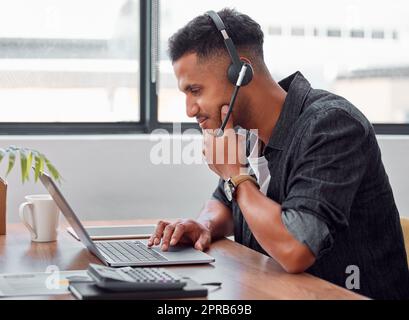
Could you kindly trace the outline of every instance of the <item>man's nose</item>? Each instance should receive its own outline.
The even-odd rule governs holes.
[[[188,117],[192,118],[196,116],[199,112],[199,106],[195,103],[188,103],[187,101],[186,108],[186,113]]]

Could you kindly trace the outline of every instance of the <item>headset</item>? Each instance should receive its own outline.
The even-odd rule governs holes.
[[[240,57],[232,40],[227,33],[226,28],[222,20],[218,14],[214,11],[208,11],[206,14],[211,18],[218,30],[222,34],[224,41],[226,47],[232,62],[228,68],[227,72],[227,76],[229,80],[235,87],[234,91],[231,98],[227,114],[221,126],[216,133],[216,137],[221,137],[224,133],[224,131],[230,116],[233,110],[234,104],[239,91],[240,87],[244,86],[250,83],[253,78],[254,71],[250,63],[247,59],[241,58]]]

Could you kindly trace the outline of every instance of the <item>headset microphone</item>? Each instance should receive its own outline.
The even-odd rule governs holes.
[[[218,138],[224,134],[224,130],[226,126],[233,109],[235,101],[239,91],[240,87],[244,86],[250,83],[253,77],[253,69],[250,63],[241,60],[232,40],[227,33],[226,28],[222,20],[218,14],[214,11],[208,11],[207,14],[212,20],[223,37],[225,45],[232,62],[227,71],[227,76],[229,80],[235,87],[234,91],[231,98],[228,111],[224,120],[220,128],[217,130],[216,135]]]
[[[223,136],[224,132],[226,126],[233,109],[234,104],[238,93],[241,86],[248,67],[249,65],[246,63],[244,63],[239,74],[239,76],[233,93],[231,99],[228,110],[221,126],[217,131],[216,133],[216,137],[220,137]]]

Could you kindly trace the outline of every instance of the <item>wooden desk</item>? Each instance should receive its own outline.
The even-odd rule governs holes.
[[[273,259],[227,239],[223,239],[212,244],[208,253],[216,259],[215,263],[205,265],[173,266],[169,268],[184,275],[189,276],[200,282],[222,282],[222,287],[216,290],[210,287],[208,299],[366,299],[359,295],[308,274],[291,275],[286,273]],[[9,224],[7,236],[0,236],[0,273],[37,272],[44,272],[49,265],[56,265],[62,270],[78,270],[87,268],[89,263],[101,263],[98,259],[86,250],[84,246],[65,231],[65,225],[61,226],[57,242],[49,243],[32,243],[28,232],[22,224]],[[154,223],[150,220],[135,220],[131,221],[88,222],[84,225],[92,225]],[[50,299],[74,299],[71,295],[51,296]]]

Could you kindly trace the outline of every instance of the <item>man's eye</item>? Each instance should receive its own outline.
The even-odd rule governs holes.
[[[198,95],[200,93],[200,89],[198,88],[193,88],[189,91],[194,95]]]

